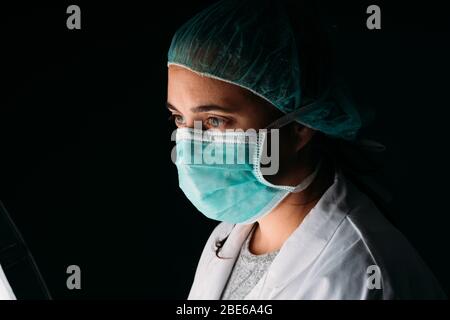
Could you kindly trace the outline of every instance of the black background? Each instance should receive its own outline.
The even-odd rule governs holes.
[[[53,5],[43,2],[1,7],[0,30],[3,57],[0,66],[3,92],[0,97],[0,197],[20,228],[39,265],[54,298],[77,299],[96,298],[186,298],[201,250],[215,222],[210,221],[194,209],[178,188],[175,167],[170,160],[172,125],[168,124],[166,107],[166,56],[172,35],[181,24],[210,1],[163,1],[144,6],[136,2],[100,3],[75,2]],[[339,70],[352,88],[357,103],[376,109],[378,119],[366,133],[386,145],[385,168],[378,178],[393,193],[392,220],[418,250],[448,293],[450,286],[448,252],[449,214],[447,206],[449,157],[447,152],[449,48],[448,19],[441,1],[428,1],[422,4],[403,1],[365,1],[331,2],[321,1],[326,23],[334,29],[333,36]],[[72,264],[80,265],[82,272],[82,290],[69,291],[66,287],[66,267]],[[382,30],[371,31],[366,28],[366,7],[378,3],[382,12]],[[66,9],[71,3],[81,6],[81,30],[68,30]]]

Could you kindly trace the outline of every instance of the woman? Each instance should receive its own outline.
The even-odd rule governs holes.
[[[443,294],[432,274],[405,239],[383,216],[372,201],[348,180],[344,167],[331,147],[341,141],[357,141],[357,134],[363,123],[364,114],[356,108],[340,86],[329,80],[330,71],[324,68],[326,60],[317,59],[317,53],[322,53],[325,47],[311,48],[317,41],[308,31],[314,32],[305,21],[296,39],[284,8],[275,1],[260,1],[222,0],[197,14],[176,32],[168,53],[168,107],[178,128],[176,134],[176,153],[180,187],[195,206],[208,217],[222,222],[213,231],[205,246],[197,268],[189,299],[376,299],[441,298]],[[214,149],[214,156],[227,156],[243,147],[250,156],[243,162],[192,162],[191,155],[203,157],[217,143],[225,147]],[[274,153],[275,172],[271,172],[261,163],[269,146]],[[263,132],[255,141],[248,140],[249,129],[273,129],[268,133]],[[195,137],[197,120],[206,134]],[[226,137],[220,134],[230,129],[242,129]]]

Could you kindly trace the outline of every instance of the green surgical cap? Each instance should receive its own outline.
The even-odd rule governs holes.
[[[263,0],[221,0],[208,7],[194,16],[178,29],[173,38],[168,53],[168,66],[177,65],[188,69],[201,75],[217,79],[240,86],[267,100],[282,112],[287,113],[297,110],[295,121],[333,137],[349,140],[354,140],[362,124],[360,114],[347,94],[336,86],[329,87],[321,92],[314,105],[302,107],[312,102],[303,96],[300,79],[301,73],[296,42],[285,7],[277,1]]]

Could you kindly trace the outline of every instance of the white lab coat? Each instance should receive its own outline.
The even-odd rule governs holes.
[[[446,298],[435,278],[404,236],[388,222],[366,195],[361,192],[338,171],[333,184],[285,242],[266,273],[244,299],[415,299],[435,299]],[[234,225],[222,222],[214,230],[208,240],[200,258],[188,299],[219,299],[229,276],[242,244],[251,229],[252,225]],[[219,254],[222,257],[229,257],[232,259],[218,259],[215,253],[215,242],[228,236]],[[379,270],[381,287],[377,288],[376,278],[371,277]],[[369,267],[375,265],[380,268]]]
[[[16,298],[12,289],[10,285],[2,268],[1,263],[0,265],[0,300],[16,300]]]

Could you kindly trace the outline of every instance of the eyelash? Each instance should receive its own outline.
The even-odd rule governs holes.
[[[218,128],[228,122],[227,120],[220,117],[214,116],[210,117],[208,117],[205,122],[211,119],[217,119],[222,122],[217,127],[211,126],[213,128]],[[176,114],[173,114],[169,115],[168,121],[172,122],[172,121],[176,124],[177,124],[176,119],[178,117],[183,117],[181,116]],[[208,125],[204,126],[207,127],[208,127]]]
[[[176,117],[180,116],[179,115],[171,114],[170,116],[169,114],[168,120],[169,122],[173,121],[174,122],[176,121]]]

